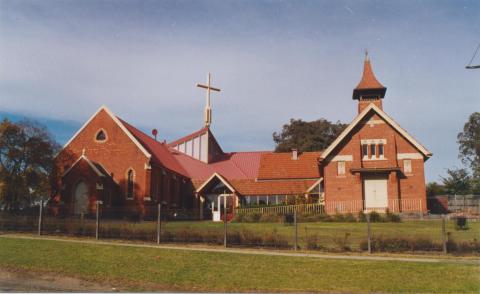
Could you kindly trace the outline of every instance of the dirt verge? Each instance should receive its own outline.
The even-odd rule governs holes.
[[[23,270],[17,270],[0,268],[0,292],[115,292],[119,290],[111,285],[100,284],[89,281],[82,280],[78,278],[66,277],[50,273],[45,273],[31,272]]]

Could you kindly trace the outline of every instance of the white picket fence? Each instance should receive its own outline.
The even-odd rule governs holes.
[[[348,213],[357,213],[361,211],[370,212],[368,211],[386,212],[387,210],[393,213],[408,212],[423,212],[423,206],[422,199],[389,199],[388,203],[388,207],[365,207],[365,200],[337,201],[328,201],[324,204],[307,204],[289,205],[273,206],[236,208],[236,213],[243,214],[251,214],[255,213],[266,214],[287,214],[295,212],[293,211],[306,213],[325,214]]]
[[[321,214],[325,213],[324,205],[320,204],[299,204],[297,205],[286,205],[272,206],[258,207],[236,208],[236,213],[241,214],[251,214],[255,213],[266,214],[287,214],[295,212],[316,213]]]

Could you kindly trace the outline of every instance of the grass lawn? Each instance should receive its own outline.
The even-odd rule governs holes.
[[[477,293],[480,289],[480,268],[475,265],[438,263],[418,263],[410,262],[331,260],[314,258],[234,254],[227,253],[200,252],[147,248],[122,247],[118,246],[70,243],[55,241],[0,238],[0,268],[6,268],[42,272],[52,272],[97,281],[107,281],[125,290],[237,291],[274,291],[281,292],[292,291],[319,292],[336,291],[340,292],[425,293]]]

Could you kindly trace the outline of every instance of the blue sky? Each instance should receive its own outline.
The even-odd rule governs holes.
[[[204,92],[194,86],[196,82],[205,82],[206,72],[213,72],[213,83],[222,89],[222,93],[213,95],[213,131],[226,151],[273,149],[272,134],[291,118],[312,120],[323,117],[335,121],[350,122],[356,114],[356,103],[351,99],[352,91],[361,77],[364,50],[368,47],[376,77],[388,88],[383,109],[435,154],[426,164],[427,180],[436,180],[449,168],[458,166],[456,136],[471,113],[480,110],[480,70],[464,70],[480,39],[480,2],[474,1],[50,1],[12,1],[0,0],[0,117],[18,119],[25,116],[45,123],[60,142],[64,143],[103,103],[119,116],[146,131],[157,127],[160,138],[171,140],[200,128],[203,120]]]

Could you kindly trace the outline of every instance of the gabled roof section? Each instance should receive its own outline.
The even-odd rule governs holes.
[[[184,176],[189,177],[185,170],[174,157],[170,151],[168,146],[165,144],[157,141],[152,138],[123,120],[119,118],[119,120],[125,127],[142,145],[149,152],[153,155],[151,159],[155,163],[159,164],[172,171]]]
[[[299,154],[297,159],[292,159],[292,153],[283,152],[285,153],[270,153],[262,154],[258,175],[258,180],[283,179],[312,179],[319,178],[320,174],[318,164],[318,160],[320,156],[321,152],[304,152]]]
[[[98,176],[103,177],[108,176],[108,173],[100,164],[92,162],[92,161],[88,159],[86,155],[83,154],[62,174],[62,177],[66,176],[78,163],[82,161],[82,160],[86,162],[90,167]]]
[[[349,125],[332,143],[321,155],[320,157],[323,161],[345,138],[362,120],[370,111],[373,111],[381,117],[414,146],[427,158],[432,156],[432,153],[428,150],[410,135],[397,123],[391,118],[382,110],[374,104],[370,103]]]
[[[224,155],[224,153],[218,142],[209,127],[205,127],[193,133],[183,137],[168,144],[168,146],[206,163],[210,163],[216,161]],[[194,143],[197,138],[200,140],[200,144]],[[206,143],[204,140],[206,137]]]
[[[126,128],[114,114],[104,105],[103,105],[92,115],[74,135],[64,146],[62,150],[68,146],[85,128],[101,111],[105,111],[110,117],[117,125],[132,141],[140,150],[147,158],[151,158],[151,155],[138,141]]]
[[[168,146],[173,147],[174,147],[185,142],[190,140],[194,138],[202,135],[208,132],[209,131],[209,127],[203,127],[203,128],[190,134],[180,138],[172,142],[168,143]]]
[[[236,192],[235,188],[222,176],[218,173],[214,173],[202,184],[196,189],[196,191],[197,193],[202,191],[202,189],[206,187],[212,180],[216,178],[220,180],[223,184],[229,188],[231,192]]]

